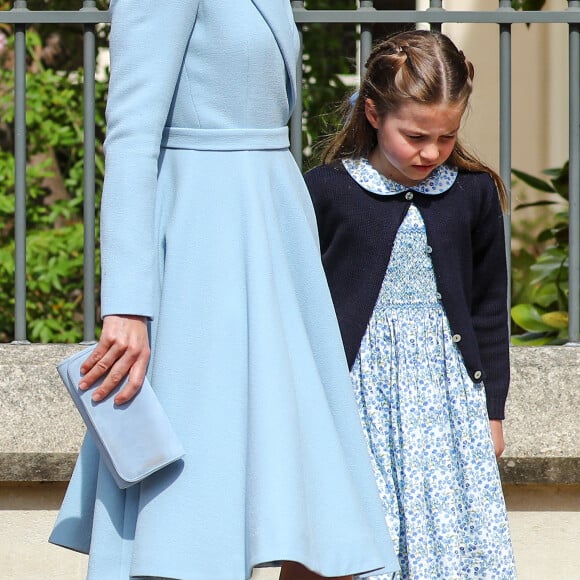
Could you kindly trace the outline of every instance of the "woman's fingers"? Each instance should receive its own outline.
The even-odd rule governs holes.
[[[134,397],[140,389],[145,378],[149,356],[149,348],[147,347],[146,351],[142,352],[141,355],[131,367],[129,371],[123,375],[124,378],[128,373],[128,379],[126,383],[119,393],[115,397],[114,402],[119,405],[125,403]]]
[[[94,384],[95,380],[96,381],[110,370],[125,348],[121,345],[109,344],[102,338],[91,354],[86,360],[81,367],[81,372],[84,374],[79,386],[82,390],[85,390]]]
[[[79,385],[82,390],[90,388],[97,380],[104,377],[102,382],[92,395],[93,400],[98,401],[103,400],[127,378],[127,382],[115,398],[115,403],[120,404],[127,402],[138,392],[144,380],[150,355],[146,318],[134,316],[107,316],[104,321],[102,334],[98,345],[87,359],[81,368],[84,375]]]

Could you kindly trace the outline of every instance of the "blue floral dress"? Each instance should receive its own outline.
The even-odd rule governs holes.
[[[423,221],[417,208],[412,204],[396,236],[390,261],[374,311],[370,320],[351,374],[361,419],[387,521],[402,570],[394,578],[408,580],[465,579],[512,580],[516,575],[505,505],[489,427],[483,383],[474,384],[467,372],[453,336],[438,293]],[[364,188],[377,194],[388,195],[410,189],[381,176],[365,159],[344,162],[347,171]],[[457,173],[453,168],[443,166],[413,190],[435,195],[445,191],[454,183]],[[391,574],[372,577],[376,580],[392,579]]]

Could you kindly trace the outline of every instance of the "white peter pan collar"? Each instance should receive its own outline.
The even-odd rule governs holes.
[[[445,192],[451,188],[457,177],[458,171],[456,167],[442,165],[438,167],[424,180],[413,186],[406,186],[384,176],[377,171],[366,158],[361,157],[356,159],[343,159],[342,163],[348,173],[358,184],[369,192],[381,195],[394,195],[411,190],[420,193],[430,195],[437,195]]]

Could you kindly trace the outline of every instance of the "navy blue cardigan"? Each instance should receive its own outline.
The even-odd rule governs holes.
[[[507,276],[503,220],[496,188],[489,173],[460,172],[455,183],[447,192],[437,195],[427,195],[409,191],[387,196],[370,193],[353,180],[339,161],[313,169],[304,175],[316,210],[323,263],[337,314],[348,362],[352,367],[374,308],[389,261],[396,233],[412,202],[419,209],[424,221],[438,288],[451,328],[467,369],[474,382],[484,381],[489,419],[503,419],[509,383],[509,346],[507,300]]]

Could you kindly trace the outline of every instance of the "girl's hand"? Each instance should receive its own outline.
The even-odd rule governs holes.
[[[490,420],[490,426],[491,434],[494,445],[496,458],[500,458],[503,453],[505,449],[505,444],[503,432],[503,420]]]
[[[129,379],[126,385],[115,397],[114,402],[119,405],[125,403],[135,396],[141,387],[144,380],[149,359],[150,351],[147,327],[147,318],[139,316],[123,315],[111,315],[104,318],[102,334],[97,346],[80,368],[84,376],[78,386],[83,390],[89,389],[102,375],[108,374],[102,383],[95,391],[92,397],[94,401],[101,401],[111,393],[128,374]]]

